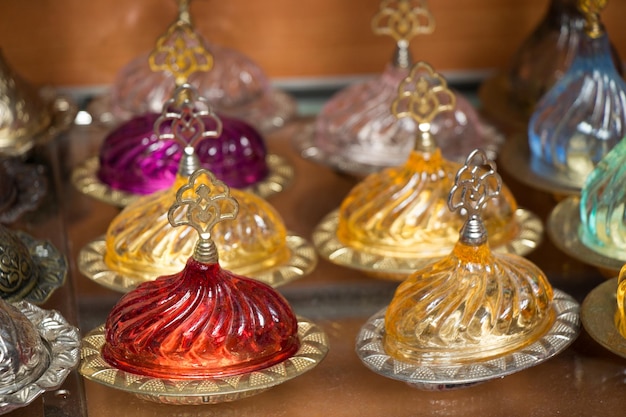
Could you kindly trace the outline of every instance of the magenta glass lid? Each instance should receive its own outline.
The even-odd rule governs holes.
[[[175,140],[159,139],[153,126],[160,114],[150,113],[132,119],[114,130],[105,138],[99,154],[100,165],[97,175],[100,180],[112,188],[132,193],[145,195],[171,186],[174,182],[183,150]],[[217,177],[231,187],[242,188],[255,184],[265,178],[269,172],[266,162],[267,151],[262,137],[253,127],[243,121],[221,115],[222,131],[218,137],[201,140],[195,147],[202,166],[212,171]],[[211,118],[203,118],[207,128],[213,128],[215,121]],[[160,134],[169,132],[169,126],[161,125]]]

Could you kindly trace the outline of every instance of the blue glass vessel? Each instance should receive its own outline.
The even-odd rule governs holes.
[[[549,171],[565,176],[582,187],[586,177],[600,160],[616,145],[626,133],[626,84],[619,74],[612,60],[610,42],[597,17],[597,11],[591,11],[587,17],[586,33],[582,38],[573,62],[565,75],[539,102],[530,120],[528,132],[533,171]]]

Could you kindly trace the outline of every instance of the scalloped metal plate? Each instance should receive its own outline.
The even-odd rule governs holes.
[[[170,380],[149,377],[133,374],[112,367],[101,357],[101,350],[105,343],[104,325],[99,327],[83,337],[82,360],[79,371],[85,378],[112,388],[129,392],[147,400],[167,404],[190,405],[211,404],[236,400],[258,394],[276,385],[283,383],[312,369],[326,356],[329,346],[327,337],[321,328],[309,320],[298,317],[298,336],[300,340],[300,347],[294,356],[272,367],[246,374],[221,378],[217,377],[204,380]]]
[[[364,271],[378,277],[396,280],[404,280],[407,276],[441,258],[397,258],[364,252],[345,245],[337,238],[337,231],[339,220],[339,210],[335,210],[326,216],[318,225],[314,231],[312,237],[313,243],[321,256],[336,264],[350,268]],[[492,249],[500,253],[511,253],[523,256],[535,249],[542,240],[543,225],[540,219],[532,213],[524,209],[517,209],[515,213],[515,221],[520,225],[519,232],[513,240]]]
[[[619,271],[626,261],[622,261],[602,255],[583,244],[579,237],[578,233],[581,223],[579,209],[579,197],[570,197],[560,202],[551,212],[548,218],[547,225],[547,231],[550,238],[557,248],[568,255],[583,262],[605,270],[614,271],[613,276],[617,276]]]
[[[120,292],[128,292],[146,280],[124,275],[110,269],[104,261],[106,247],[105,236],[101,237],[91,242],[81,249],[77,261],[79,269],[87,278],[107,288]],[[317,255],[313,246],[302,237],[295,235],[287,235],[286,244],[290,253],[289,259],[282,264],[257,274],[253,278],[274,287],[283,285],[309,274],[315,267],[317,263]]]
[[[397,360],[386,353],[383,346],[383,339],[385,334],[384,321],[385,308],[371,317],[359,331],[356,341],[356,352],[363,364],[373,371],[386,377],[402,381],[422,390],[443,390],[460,388],[511,374],[539,364],[560,353],[574,341],[580,331],[579,305],[573,298],[559,290],[554,289],[553,307],[555,314],[555,322],[548,332],[536,341],[523,349],[493,359],[475,363],[442,365],[409,363]]]
[[[589,335],[598,343],[610,351],[622,357],[626,358],[626,338],[620,334],[615,325],[614,317],[617,309],[616,290],[617,292],[618,279],[616,278],[607,281],[594,288],[585,298],[582,305],[581,318],[584,327]]]
[[[57,311],[41,309],[25,301],[12,303],[23,313],[34,326],[40,336],[47,344],[49,350],[50,362],[42,375],[35,381],[25,386],[21,389],[13,393],[0,396],[0,414],[6,413],[17,408],[23,407],[29,404],[43,392],[53,390],[60,387],[71,370],[77,366],[80,358],[80,337],[79,330],[75,327],[70,325]]]
[[[304,158],[338,171],[358,176],[362,176],[377,172],[389,166],[367,164],[358,162],[348,158],[338,153],[329,153],[318,147],[314,140],[315,134],[315,121],[303,126],[300,132],[294,136],[293,145],[300,155]],[[504,140],[503,135],[493,126],[482,121],[483,127],[485,131],[485,143],[483,147],[491,159],[495,159]],[[456,162],[464,162],[464,159]]]
[[[98,157],[92,157],[76,167],[73,171],[71,177],[72,184],[82,193],[97,199],[106,203],[120,207],[124,207],[142,196],[114,189],[100,181],[97,175],[99,167],[99,162]],[[243,188],[244,191],[250,192],[264,198],[283,191],[288,184],[292,181],[295,174],[294,168],[283,157],[273,154],[268,154],[266,157],[269,173],[264,179],[249,187]]]

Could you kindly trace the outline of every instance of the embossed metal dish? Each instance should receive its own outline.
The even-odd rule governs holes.
[[[562,251],[568,255],[578,260],[606,271],[610,278],[617,276],[621,268],[626,262],[621,260],[608,257],[595,251],[583,244],[579,237],[579,227],[581,226],[579,210],[579,197],[571,197],[562,201],[553,209],[548,218],[547,225],[547,232],[552,242]]]
[[[337,171],[358,176],[364,176],[389,167],[387,166],[367,164],[356,161],[337,153],[329,153],[318,147],[314,140],[315,132],[315,123],[312,122],[302,127],[298,134],[294,136],[293,144],[298,153],[304,158],[333,169]],[[485,133],[485,140],[481,147],[488,155],[492,159],[496,158],[504,139],[503,135],[494,127],[482,122]],[[457,162],[461,163],[464,162],[465,156],[462,156]]]
[[[107,288],[120,292],[129,292],[144,281],[133,277],[128,277],[110,269],[104,261],[106,246],[104,235],[83,247],[78,256],[78,266],[81,273],[91,280]],[[315,267],[317,263],[317,256],[314,248],[302,237],[295,235],[287,235],[286,244],[290,253],[290,257],[285,263],[257,274],[253,278],[274,287],[283,285],[309,274]]]
[[[120,207],[124,207],[132,202],[142,196],[114,189],[104,183],[96,176],[99,168],[99,162],[97,157],[93,157],[88,159],[73,170],[71,180],[74,186],[83,193],[106,203]],[[265,198],[284,190],[287,185],[291,182],[294,176],[294,168],[282,157],[275,154],[268,154],[265,159],[269,169],[269,173],[264,179],[253,185],[242,189]]]
[[[581,317],[582,323],[588,334],[598,343],[610,351],[622,357],[626,358],[626,338],[622,336],[616,327],[614,319],[617,308],[616,294],[618,282],[617,278],[608,280],[595,288],[587,295],[583,302],[581,312]]]
[[[386,377],[402,381],[418,389],[438,391],[461,388],[514,373],[539,364],[553,357],[568,347],[576,338],[580,330],[579,305],[573,298],[559,290],[554,290],[553,307],[555,314],[555,322],[545,335],[525,348],[493,359],[480,362],[448,365],[430,364],[419,364],[400,361],[388,355],[383,348],[383,339],[385,334],[384,321],[385,308],[372,316],[361,329],[356,338],[356,353],[364,364],[373,371]]]
[[[408,275],[441,258],[397,258],[364,252],[345,245],[337,238],[337,231],[339,220],[339,211],[335,210],[326,216],[315,229],[312,236],[313,243],[321,256],[336,264],[350,268],[357,269],[381,278],[397,280],[404,280]],[[492,249],[497,252],[504,253],[512,253],[522,256],[532,251],[538,246],[542,239],[543,227],[541,220],[533,213],[524,209],[517,209],[514,215],[514,220],[519,224],[518,233],[511,241]]]
[[[56,389],[60,387],[71,370],[77,366],[80,358],[80,336],[77,328],[69,324],[57,311],[41,309],[25,301],[12,303],[26,316],[36,329],[48,350],[49,364],[41,376],[31,383],[27,384],[20,389],[10,394],[0,395],[0,414],[7,413],[15,409],[26,406],[44,392]]]
[[[502,166],[505,171],[517,180],[524,184],[536,189],[558,195],[579,195],[583,186],[584,178],[573,178],[539,161],[532,160],[526,135],[515,135],[510,138],[499,154],[499,166]]]
[[[327,337],[322,329],[307,319],[298,317],[298,335],[300,342],[300,347],[294,356],[280,363],[265,369],[241,375],[226,377],[216,377],[204,380],[174,380],[154,378],[133,374],[111,367],[101,356],[101,350],[105,343],[104,326],[100,326],[85,336],[82,349],[82,361],[78,371],[86,378],[112,388],[129,392],[143,399],[161,403],[181,405],[199,405],[233,401],[261,393],[276,385],[283,383],[312,369],[326,356],[329,346]]]
[[[0,209],[0,223],[11,223],[15,221],[26,212],[34,210],[37,208],[47,193],[48,183],[44,174],[44,167],[30,164],[24,164],[17,160],[11,159],[0,160],[9,178],[3,178],[2,181],[12,181],[15,193],[14,198],[2,209]]]
[[[28,250],[34,264],[38,266],[39,273],[37,277],[37,281],[34,287],[23,299],[27,301],[36,304],[42,304],[49,298],[53,291],[62,286],[65,281],[68,269],[66,260],[63,254],[58,251],[50,242],[42,240],[38,240],[26,233],[16,230],[15,234],[24,244]]]

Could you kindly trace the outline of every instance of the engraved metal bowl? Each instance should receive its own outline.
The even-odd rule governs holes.
[[[245,374],[226,377],[217,377],[200,380],[175,380],[155,378],[133,374],[114,368],[102,358],[101,350],[105,343],[105,335],[104,326],[100,326],[85,336],[83,340],[82,359],[79,371],[85,378],[112,388],[129,392],[143,399],[160,403],[179,405],[194,405],[211,404],[238,400],[258,394],[298,376],[314,368],[327,354],[329,347],[327,336],[322,329],[309,320],[298,317],[298,336],[300,340],[300,347],[293,357],[271,367]]]
[[[8,413],[13,410],[27,405],[44,392],[56,389],[60,387],[71,370],[77,366],[80,358],[80,336],[77,328],[69,324],[57,311],[41,309],[25,301],[21,301],[13,304],[23,313],[32,324],[41,338],[48,354],[48,363],[42,374],[31,382],[10,393],[0,395],[0,414]]]

